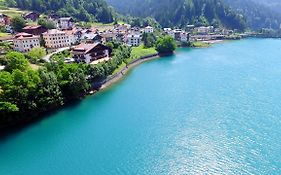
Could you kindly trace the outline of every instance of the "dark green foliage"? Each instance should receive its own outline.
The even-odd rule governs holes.
[[[98,81],[103,79],[112,74],[116,68],[117,69],[123,62],[126,63],[128,62],[126,61],[130,58],[131,54],[131,48],[128,47],[124,45],[120,45],[114,52],[114,55],[110,61],[100,64],[98,64],[88,69],[89,73],[91,76],[92,81]]]
[[[24,28],[26,24],[25,20],[21,17],[17,17],[19,16],[12,18],[12,24],[11,24],[14,30],[18,32],[21,32],[23,28]]]
[[[157,38],[159,39],[157,40],[155,45],[156,47],[156,49],[160,54],[171,53],[176,49],[176,43],[174,39],[172,37],[168,36],[165,36],[161,38]]]
[[[113,22],[113,14],[112,9],[108,7],[106,3],[102,0],[15,0],[16,3],[15,6],[22,9],[37,11],[41,13],[54,13],[54,12],[61,16],[71,16],[78,20],[87,21],[97,21],[107,23]]]
[[[152,17],[156,19],[163,27],[172,27],[176,26],[180,27],[184,27],[188,24],[203,25],[209,25],[213,23],[224,26],[228,28],[243,30],[245,29],[245,21],[243,17],[235,13],[229,8],[220,0],[123,0],[122,3],[118,0],[106,0],[115,7],[121,12],[125,14],[130,14],[134,16],[143,17]]]
[[[225,0],[226,4],[227,3],[234,9],[239,13],[244,15],[246,17],[248,26],[255,30],[257,30],[263,28],[269,28],[278,29],[280,28],[281,18],[281,9],[278,10],[280,11],[275,11],[269,6],[266,4],[270,4],[264,0],[263,1],[259,0],[260,1],[258,4],[257,0]],[[274,4],[278,5],[279,4],[281,7],[281,2],[278,0],[278,3],[276,1]],[[272,5],[274,0],[271,0]]]
[[[40,18],[38,21],[38,25],[40,25],[48,29],[54,29],[55,28],[55,24],[51,21],[47,20],[43,18]]]
[[[153,47],[157,39],[155,35],[152,33],[144,33],[142,36],[142,40],[144,44],[144,47],[148,48]]]
[[[11,52],[6,55],[7,64],[5,70],[11,73],[12,73],[13,70],[17,69],[21,71],[26,71],[24,70],[28,69],[29,65],[28,61],[22,53],[16,52]]]

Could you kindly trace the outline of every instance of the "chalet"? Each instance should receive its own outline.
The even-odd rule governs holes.
[[[68,29],[72,29],[75,25],[73,18],[69,17],[62,17],[64,18],[59,18],[59,19],[54,21],[57,27],[58,28],[63,30]]]
[[[47,28],[40,25],[37,25],[33,26],[29,25],[25,27],[24,26],[23,30],[26,34],[27,33],[34,35],[41,35],[47,31],[48,30]]]
[[[117,39],[117,34],[113,32],[109,31],[105,31],[107,32],[100,33],[100,36],[104,39],[101,41],[105,42],[109,42]]]
[[[139,34],[130,34],[126,36],[126,39],[125,39],[128,46],[139,46],[141,43],[141,35]]]
[[[145,27],[143,31],[145,32],[143,33],[153,33],[154,32],[154,28],[150,26],[146,26],[148,27]]]
[[[102,43],[103,41],[103,37],[101,35],[94,33],[84,33],[86,34],[82,34],[81,39],[80,37],[81,42],[86,43]]]
[[[180,35],[180,41],[183,42],[188,42],[189,40],[189,33],[185,32],[181,32]]]
[[[76,62],[84,62],[88,64],[89,64],[94,61],[105,58],[109,58],[112,51],[112,49],[100,43],[97,43],[93,44],[81,44],[72,48],[72,50],[73,58],[74,58]]]
[[[36,12],[30,12],[23,15],[24,20],[25,19],[28,20],[35,21],[39,19],[40,14]]]
[[[25,33],[17,33],[19,34],[15,35],[14,40],[13,38],[14,48],[15,50],[21,52],[27,52],[31,50],[32,48],[36,47],[40,47],[40,38],[39,36],[35,36],[31,34]]]
[[[6,26],[11,24],[11,18],[8,16],[4,14],[0,14],[0,25],[5,26]]]

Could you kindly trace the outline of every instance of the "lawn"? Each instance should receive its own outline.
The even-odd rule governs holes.
[[[158,53],[157,52],[155,49],[156,48],[145,48],[143,47],[145,46],[141,45],[137,47],[132,47],[131,57],[127,60],[128,63],[132,62],[132,61],[137,59],[141,57],[148,56],[154,54]],[[117,69],[116,68],[112,74],[113,75],[118,72],[127,65],[123,62]]]
[[[4,33],[0,32],[0,38],[3,37],[8,37],[12,35],[8,33]]]
[[[192,42],[191,46],[194,47],[200,47],[198,48],[205,47],[209,47],[210,45],[210,44],[205,42],[199,41],[194,41],[196,42]]]
[[[0,7],[0,13],[4,14],[11,17],[20,16],[25,13],[28,11],[24,11],[17,8],[9,8],[1,6]]]
[[[157,52],[154,47],[150,48],[145,48],[143,47],[145,46],[141,45],[137,47],[134,47],[132,48],[131,57],[129,61],[129,62],[139,58],[142,57],[154,54],[158,53]]]

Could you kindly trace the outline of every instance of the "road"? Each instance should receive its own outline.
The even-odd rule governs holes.
[[[42,58],[44,61],[49,62],[50,62],[50,59],[53,55],[66,50],[70,49],[70,47],[63,47],[65,48],[60,48],[54,52],[49,54]]]

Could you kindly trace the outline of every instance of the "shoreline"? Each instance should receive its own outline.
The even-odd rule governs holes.
[[[158,54],[154,54],[146,56],[137,59],[129,63],[121,69],[121,70],[114,74],[109,76],[107,79],[100,83],[100,87],[97,89],[93,88],[93,89],[89,94],[89,95],[93,95],[97,92],[101,91],[108,88],[116,83],[117,83],[123,79],[131,69],[141,64],[142,63],[156,59],[160,58],[161,56]]]

